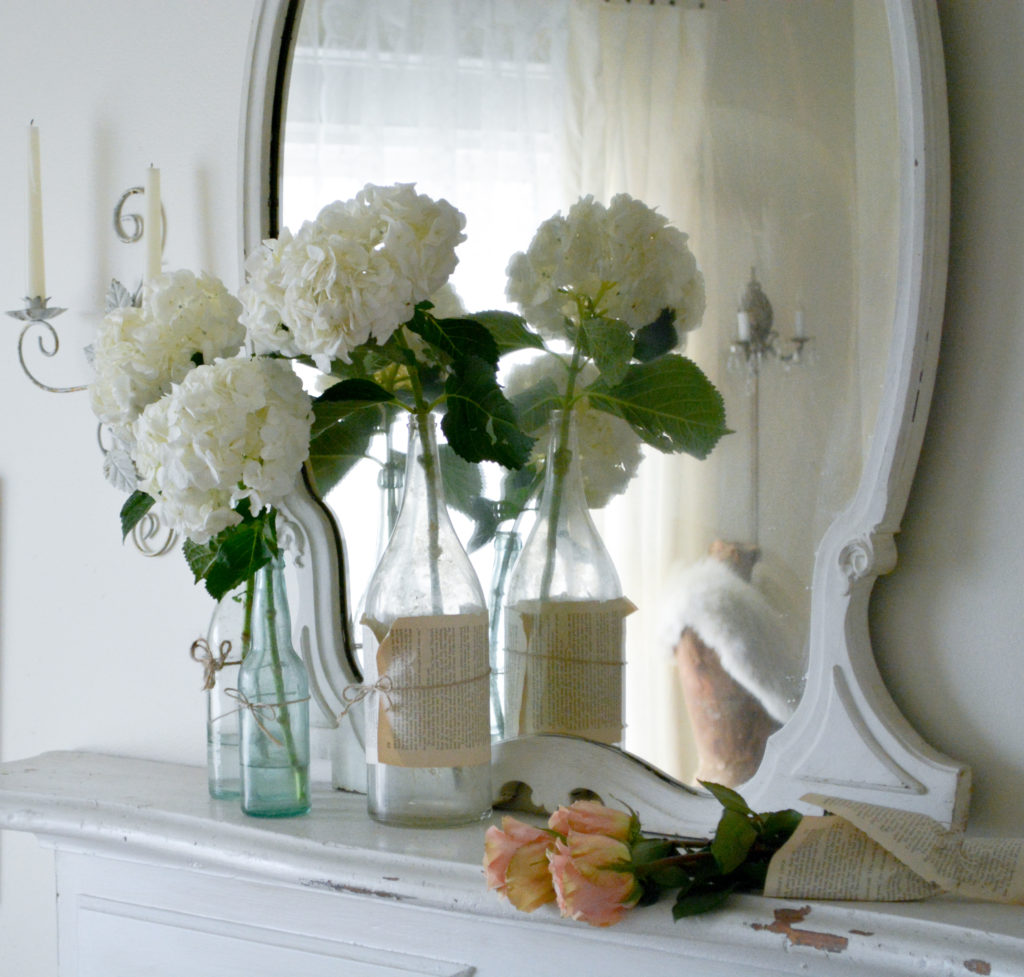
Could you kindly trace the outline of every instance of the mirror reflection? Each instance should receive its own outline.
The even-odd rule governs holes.
[[[293,57],[285,134],[282,223],[294,229],[332,200],[351,198],[365,183],[413,182],[420,192],[450,200],[468,219],[452,286],[466,310],[508,308],[505,270],[512,253],[525,250],[540,223],[587,193],[606,203],[620,191],[640,198],[685,232],[705,278],[707,305],[702,325],[687,336],[686,350],[724,394],[731,433],[706,461],[638,449],[634,473],[592,513],[628,596],[639,608],[627,621],[624,747],[679,778],[740,784],[756,770],[766,738],[788,720],[799,698],[806,664],[811,575],[816,542],[852,496],[872,433],[894,316],[898,145],[887,25],[883,0],[806,4],[736,2],[630,4],[608,0],[305,0]],[[401,443],[389,434],[327,496],[345,536],[352,608],[357,608],[400,496]],[[530,511],[472,554],[485,589],[522,542]],[[501,474],[484,470],[479,492],[497,499]],[[457,523],[466,543],[479,527],[466,516]]]

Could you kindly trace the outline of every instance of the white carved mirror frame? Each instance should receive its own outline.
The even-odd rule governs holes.
[[[833,522],[817,548],[812,585],[809,664],[805,691],[794,717],[769,740],[761,767],[741,791],[756,810],[799,805],[799,797],[812,791],[922,812],[954,826],[966,819],[970,785],[969,769],[928,747],[899,712],[878,674],[869,638],[868,601],[875,579],[896,566],[894,534],[898,531],[923,437],[938,355],[947,263],[949,196],[949,158],[944,67],[935,0],[886,0],[898,110],[901,190],[896,307],[884,388],[871,447],[855,497]],[[345,607],[343,543],[334,519],[305,483],[294,494],[289,509],[299,590],[295,618],[300,647],[311,673],[319,711],[319,749],[330,756],[335,786],[365,790],[357,709],[338,722],[345,686],[357,680]],[[718,803],[617,749],[567,737],[545,736],[507,741],[494,746],[494,788],[518,781],[530,785],[533,801],[549,809],[580,788],[632,805],[649,831],[705,832],[719,816]],[[242,243],[245,254],[277,232],[284,107],[291,40],[302,0],[261,0],[253,22],[242,123],[241,164]]]

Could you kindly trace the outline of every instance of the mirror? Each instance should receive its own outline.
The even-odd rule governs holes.
[[[468,215],[467,234],[454,284],[470,310],[502,305],[506,259],[526,247],[539,221],[588,191],[603,199],[623,189],[651,203],[687,233],[705,274],[709,309],[686,350],[723,390],[735,432],[708,463],[647,456],[629,490],[610,505],[602,527],[627,588],[655,610],[633,632],[627,677],[627,750],[681,780],[693,775],[696,751],[682,740],[684,686],[676,665],[725,643],[679,610],[702,611],[693,590],[716,580],[766,605],[783,659],[745,665],[764,679],[754,698],[774,705],[759,733],[745,727],[738,740],[768,742],[738,778],[752,802],[790,804],[814,787],[866,799],[892,794],[899,804],[951,821],[962,815],[967,771],[923,746],[899,716],[876,675],[867,634],[866,607],[872,581],[893,564],[893,543],[919,445],[934,368],[945,264],[946,152],[941,57],[933,3],[774,5],[735,2],[634,5],[606,2],[480,4],[490,23],[414,19],[456,10],[456,4],[365,4],[357,0],[265,1],[255,22],[245,125],[243,230],[246,249],[369,182],[415,181],[421,191],[447,197]],[[328,727],[353,671],[341,574],[373,559],[339,561],[335,523],[317,499],[300,492],[292,509],[302,574],[305,649]],[[525,738],[495,747],[499,777],[529,783],[535,795],[624,779],[629,793],[677,824],[706,810],[699,796],[680,808],[678,783],[617,752],[570,740]],[[433,98],[424,74],[439,67],[449,80],[459,69],[475,82]],[[773,328],[780,334],[773,352],[749,356]],[[670,568],[681,563],[691,580],[665,587]],[[357,769],[357,737],[344,733],[338,735]],[[559,782],[570,769],[592,778],[587,784]],[[488,62],[500,69],[493,85],[479,80]],[[345,781],[345,761],[336,760],[335,779]],[[759,290],[774,306],[768,323]],[[611,98],[597,107],[602,82]],[[470,176],[447,184],[452,169]]]

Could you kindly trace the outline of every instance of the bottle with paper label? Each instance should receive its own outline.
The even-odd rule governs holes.
[[[393,532],[367,589],[362,621],[369,814],[384,823],[442,827],[486,818],[491,810],[488,615],[481,585],[448,517],[443,491],[433,416],[428,413],[411,415],[403,500]]]
[[[624,617],[636,608],[623,596],[617,572],[590,516],[585,497],[577,442],[575,413],[570,411],[553,411],[550,421],[551,436],[545,461],[544,480],[536,521],[511,574],[505,603],[504,690],[505,735],[509,736],[549,733],[571,734],[611,744],[621,744],[623,719]]]

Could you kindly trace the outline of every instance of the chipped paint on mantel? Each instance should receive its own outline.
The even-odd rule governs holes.
[[[336,974],[343,959],[358,973],[388,977],[401,974],[560,977],[567,973],[609,973],[624,969],[651,976],[722,977],[828,973],[864,977],[928,973],[1014,975],[1024,974],[1024,909],[940,899],[910,904],[809,903],[737,895],[718,912],[673,923],[668,903],[634,911],[619,925],[602,930],[560,918],[550,905],[526,916],[484,888],[481,866],[484,824],[435,831],[388,828],[367,819],[364,798],[323,788],[314,791],[314,810],[304,818],[275,820],[247,819],[233,803],[209,799],[204,769],[83,753],[54,753],[0,766],[0,827],[31,831],[57,850],[61,966],[64,974],[133,972],[140,946],[167,961],[151,973],[168,977],[193,969],[209,973],[219,953],[241,953],[254,977],[300,972],[309,977]]]

